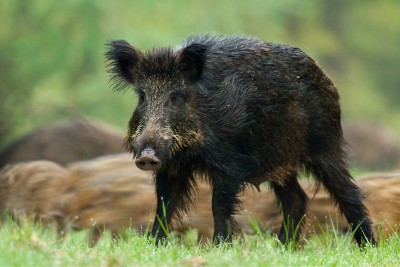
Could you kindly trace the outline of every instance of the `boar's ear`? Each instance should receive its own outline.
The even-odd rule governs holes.
[[[107,45],[106,59],[108,63],[107,65],[108,71],[111,75],[110,79],[112,82],[115,90],[121,90],[134,83],[136,74],[135,70],[136,70],[142,58],[142,53],[134,47],[127,42],[122,40],[117,40],[115,41],[110,41]]]
[[[194,82],[200,79],[204,66],[205,62],[206,52],[206,46],[201,44],[197,44],[195,43],[183,48],[179,51],[178,58],[178,63],[181,70],[186,77],[189,81]]]

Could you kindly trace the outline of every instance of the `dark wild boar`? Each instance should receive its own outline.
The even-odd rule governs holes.
[[[233,217],[240,202],[238,195],[244,185],[249,184],[259,187],[261,183],[268,181],[280,202],[285,220],[281,227],[279,238],[282,243],[298,239],[296,228],[301,226],[303,217],[306,212],[308,197],[299,184],[297,177],[302,170],[313,174],[318,182],[328,190],[355,231],[354,237],[360,245],[366,241],[376,242],[367,210],[363,203],[361,190],[355,185],[348,169],[340,120],[341,115],[338,92],[333,83],[309,56],[297,48],[273,43],[267,43],[246,37],[233,36],[219,37],[208,35],[191,37],[174,49],[166,47],[152,49],[144,53],[124,41],[113,41],[108,44],[107,57],[111,74],[117,89],[133,85],[139,97],[138,104],[130,120],[125,145],[136,157],[136,165],[143,170],[154,171],[157,200],[156,214],[152,233],[159,240],[167,235],[161,230],[159,218],[169,223],[172,218],[179,218],[191,205],[196,184],[195,177],[207,177],[213,187],[212,206],[214,221],[214,242],[230,241],[233,230],[238,226]]]

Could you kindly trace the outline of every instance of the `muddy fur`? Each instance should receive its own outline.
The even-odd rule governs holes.
[[[175,218],[179,220],[192,206],[198,176],[206,178],[213,187],[212,207],[214,222],[214,242],[230,241],[233,233],[238,226],[234,217],[240,205],[239,194],[246,183],[258,187],[263,182],[268,181],[281,206],[288,232],[282,223],[279,238],[283,244],[298,239],[297,227],[301,227],[307,209],[308,197],[297,181],[298,174],[304,171],[311,174],[330,194],[355,231],[355,239],[361,245],[368,241],[376,243],[367,209],[362,202],[363,196],[361,191],[354,183],[348,170],[347,159],[341,125],[341,116],[338,92],[333,83],[311,58],[299,49],[285,45],[263,42],[253,38],[238,36],[195,35],[184,41],[177,48],[163,47],[142,52],[125,41],[113,41],[108,44],[107,58],[112,79],[116,90],[132,85],[139,97],[139,102],[129,122],[125,144],[126,148],[136,156],[136,164],[143,169],[153,169],[157,199],[156,217],[163,216],[163,205],[167,205],[166,216],[167,224]],[[151,233],[159,240],[166,237],[156,219]]]

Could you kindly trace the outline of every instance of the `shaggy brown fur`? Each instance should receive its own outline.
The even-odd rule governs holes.
[[[58,192],[54,189],[56,184],[61,180],[67,178],[67,171],[62,167],[55,163],[47,161],[35,161],[30,162],[8,165],[0,171],[0,206],[2,211],[9,211],[18,218],[34,213],[35,215],[35,220],[38,220],[48,204],[58,197]]]
[[[388,129],[381,125],[363,121],[357,121],[349,123],[343,123],[343,133],[345,138],[349,145],[350,152],[353,160],[353,165],[372,170],[392,170],[396,168],[400,168],[400,145],[397,140],[395,134]]]
[[[151,174],[140,170],[132,164],[132,160],[127,153],[115,156],[104,157],[90,161],[76,163],[68,167],[71,173],[70,181],[63,181],[64,185],[61,196],[53,205],[53,210],[62,213],[64,218],[60,225],[60,229],[67,227],[70,219],[74,229],[92,228],[97,229],[91,243],[94,244],[100,236],[100,230],[109,229],[116,235],[122,227],[131,227],[141,231],[152,223],[149,219],[154,215],[155,201],[155,193],[151,190],[152,186]],[[384,222],[385,235],[391,233],[399,222],[400,215],[395,206],[400,204],[400,192],[394,184],[400,183],[400,175],[389,173],[371,175],[360,180],[356,183],[369,194],[365,202],[371,210],[371,215],[376,227]],[[236,217],[242,226],[243,233],[255,233],[249,222],[249,217],[255,218],[261,229],[278,234],[282,219],[275,197],[268,189],[262,189],[260,193],[247,187],[240,197],[244,205]],[[307,234],[320,233],[320,227],[326,231],[334,225],[341,231],[347,231],[349,227],[345,219],[334,205],[327,193],[321,190],[314,196],[315,188],[312,184],[303,182],[302,186],[307,194],[312,200],[305,221],[305,227]],[[211,193],[210,186],[205,183],[199,183],[198,190],[196,194],[196,205],[192,212],[184,215],[182,223],[176,221],[170,226],[174,231],[184,232],[191,228],[197,229],[199,233],[199,238],[205,241],[212,236],[213,226],[212,213],[210,208],[211,200]],[[385,206],[384,212],[379,210],[380,206]]]
[[[151,219],[154,214],[156,199],[152,185],[151,174],[140,170],[133,164],[129,154],[120,154],[74,163],[66,169],[56,164],[46,161],[37,161],[9,166],[0,173],[0,192],[2,208],[12,209],[17,215],[26,214],[33,210],[36,214],[36,219],[41,218],[46,222],[55,221],[61,234],[65,234],[70,227],[74,230],[92,229],[93,235],[88,236],[90,245],[95,245],[104,230],[110,230],[115,237],[123,228],[135,228],[142,234],[152,223]],[[365,204],[370,210],[374,225],[381,237],[386,237],[395,231],[399,231],[400,213],[398,208],[400,204],[400,173],[379,173],[361,177],[356,183],[368,194]],[[255,233],[249,221],[249,217],[255,218],[262,230],[278,234],[282,217],[274,196],[269,190],[262,188],[261,193],[248,188],[239,196],[244,205],[235,218],[241,223],[243,233]],[[312,184],[303,182],[302,186],[311,200],[309,209],[305,221],[306,234],[320,233],[320,225],[325,232],[333,226],[344,232],[347,231],[349,227],[344,217],[340,214],[327,193],[321,190],[314,196],[315,189]],[[192,212],[184,215],[182,225],[175,221],[171,226],[172,230],[185,233],[190,227],[198,230],[200,239],[204,241],[212,237],[213,227],[210,186],[205,183],[199,183],[196,195],[196,205]]]
[[[131,227],[143,232],[149,224],[149,219],[154,209],[153,205],[155,201],[154,191],[151,184],[151,174],[138,170],[132,163],[132,159],[126,154],[99,158],[91,161],[84,161],[73,164],[68,167],[69,177],[58,185],[58,191],[59,197],[50,203],[47,209],[47,216],[53,218],[57,223],[59,233],[65,234],[70,226],[73,230],[92,229],[93,235],[88,237],[89,245],[95,245],[100,237],[103,230],[110,229],[115,237],[121,229]]]
[[[363,176],[356,180],[357,185],[368,195],[364,202],[370,211],[370,215],[379,238],[386,238],[394,232],[400,233],[400,172],[388,172],[386,173],[376,173]],[[255,220],[262,231],[278,234],[281,226],[282,216],[279,209],[276,204],[276,200],[273,194],[268,190],[263,189],[259,192],[247,188],[244,193],[240,195],[243,205],[242,209],[236,217],[242,226],[242,232],[249,234],[256,233],[250,222],[251,219]],[[329,196],[325,191],[321,190],[315,193],[315,187],[308,182],[303,182],[302,186],[310,199],[311,199],[305,221],[304,229],[307,236],[331,230],[334,228],[340,232],[347,233],[350,229],[348,223]],[[197,204],[195,209],[189,216],[185,216],[182,225],[178,228],[180,232],[192,228],[199,230],[199,238],[206,239],[211,238],[213,229],[212,223],[211,212],[209,206],[211,202],[211,193],[207,185],[200,184],[197,199]]]

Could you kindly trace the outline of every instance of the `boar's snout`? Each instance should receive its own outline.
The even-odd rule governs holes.
[[[155,153],[154,149],[148,148],[146,148],[141,152],[139,157],[137,158],[135,162],[138,168],[139,168],[146,171],[156,171],[161,168],[162,163],[161,162],[155,155]]]

